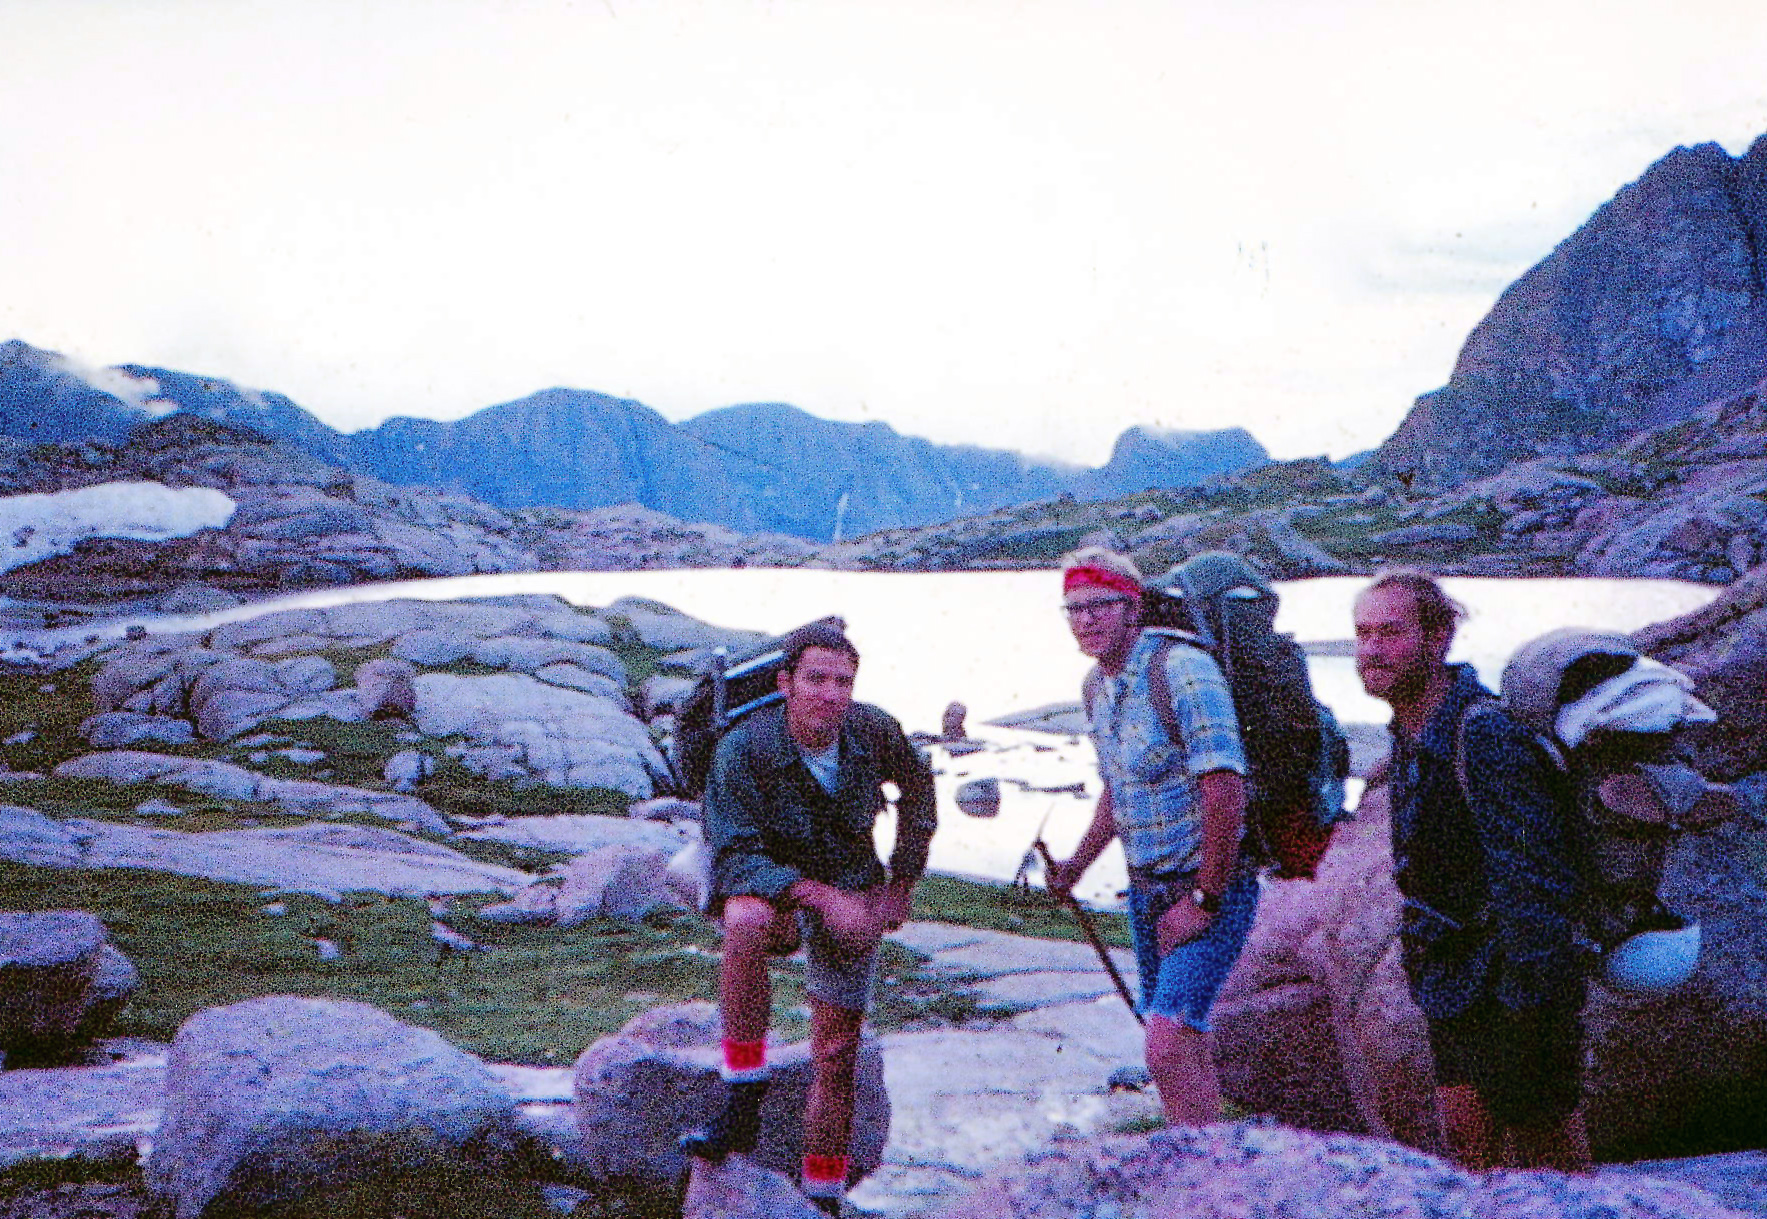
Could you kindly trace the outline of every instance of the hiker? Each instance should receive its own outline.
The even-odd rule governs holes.
[[[1246,762],[1230,692],[1215,661],[1180,632],[1143,627],[1143,580],[1132,559],[1101,547],[1088,547],[1063,558],[1063,608],[1079,649],[1097,662],[1087,707],[1103,785],[1091,825],[1070,860],[1051,862],[1046,881],[1051,892],[1064,898],[1114,837],[1120,839],[1129,865],[1131,928],[1142,992],[1140,1010],[1145,1019],[1147,1062],[1169,1123],[1199,1125],[1219,1120],[1220,1094],[1209,1038],[1209,1014],[1216,994],[1242,949],[1254,918],[1259,894],[1255,868],[1239,852],[1244,825]],[[1150,661],[1162,656],[1170,713],[1155,707]],[[1166,727],[1168,719],[1179,727],[1176,741]]]
[[[860,654],[839,627],[825,620],[787,635],[777,682],[783,701],[754,712],[725,734],[715,750],[704,800],[705,835],[711,855],[711,914],[723,916],[724,942],[719,988],[727,1101],[709,1126],[683,1136],[683,1151],[711,1162],[755,1149],[769,1073],[765,1045],[772,1000],[767,956],[791,953],[805,941],[814,1074],[803,1117],[803,1188],[825,1213],[838,1214],[847,1183],[855,1065],[863,1018],[870,1001],[881,934],[903,924],[937,824],[931,767],[887,712],[851,699]],[[886,781],[899,789],[896,837],[887,874],[878,859],[871,835]]]
[[[1448,664],[1446,657],[1463,609],[1425,572],[1397,568],[1379,573],[1354,601],[1357,670],[1367,693],[1392,705],[1391,830],[1396,883],[1404,899],[1401,929],[1403,960],[1413,998],[1425,1017],[1434,1060],[1438,1115],[1449,1154],[1468,1170],[1486,1171],[1500,1164],[1587,1171],[1591,1157],[1580,1111],[1585,955],[1576,938],[1577,867],[1559,771],[1534,734],[1499,707],[1469,664]]]

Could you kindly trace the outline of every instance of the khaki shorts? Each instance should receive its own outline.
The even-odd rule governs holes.
[[[877,947],[857,958],[842,953],[823,929],[820,918],[812,912],[801,910],[796,915],[803,940],[806,963],[804,986],[811,997],[825,1004],[850,1011],[863,1012],[868,1009],[874,988],[878,953]]]

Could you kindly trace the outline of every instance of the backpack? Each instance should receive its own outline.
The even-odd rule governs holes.
[[[1171,697],[1165,663],[1171,646],[1187,641],[1213,657],[1231,692],[1248,765],[1246,827],[1241,849],[1285,878],[1311,878],[1329,843],[1332,827],[1346,816],[1349,745],[1334,715],[1313,694],[1304,653],[1290,635],[1273,630],[1278,600],[1275,590],[1238,555],[1207,551],[1174,568],[1162,586],[1143,594],[1143,623],[1164,629],[1162,645],[1148,667],[1150,694],[1168,736],[1177,744],[1182,737]],[[1084,692],[1089,710],[1103,677],[1095,667]]]
[[[1559,734],[1559,712],[1608,682],[1633,670],[1641,658],[1637,648],[1622,634],[1564,627],[1524,644],[1511,658],[1501,678],[1501,710],[1529,731],[1560,778],[1558,794],[1578,884],[1574,918],[1587,947],[1598,956],[1608,956],[1624,941],[1642,933],[1681,930],[1689,921],[1666,907],[1658,894],[1669,849],[1682,834],[1712,829],[1739,811],[1734,795],[1726,786],[1708,782],[1680,758],[1682,725],[1711,717],[1710,710],[1688,696],[1685,714],[1665,704],[1646,727],[1598,727],[1568,744]],[[1455,763],[1462,794],[1471,801],[1465,754],[1467,721],[1499,705],[1485,698],[1469,706],[1458,727]]]
[[[696,801],[703,796],[716,748],[724,734],[752,712],[784,700],[777,682],[786,660],[785,640],[794,632],[789,632],[763,644],[733,662],[724,648],[714,649],[701,676],[678,705],[676,723],[668,757],[679,792]],[[844,620],[835,615],[817,620],[844,630]]]

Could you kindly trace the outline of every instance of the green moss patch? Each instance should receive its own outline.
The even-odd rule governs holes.
[[[984,884],[950,877],[929,875],[917,886],[911,916],[920,920],[945,922],[1040,938],[1083,942],[1086,938],[1073,912],[1056,905],[1043,890]],[[1106,944],[1126,948],[1130,946],[1127,917],[1122,914],[1088,911],[1093,924]]]

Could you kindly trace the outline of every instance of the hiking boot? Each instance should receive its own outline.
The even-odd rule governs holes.
[[[759,1135],[761,1105],[770,1081],[762,1079],[730,1083],[723,1109],[705,1126],[689,1131],[680,1137],[678,1146],[686,1154],[715,1164],[720,1163],[732,1152],[747,1154],[754,1151]]]

